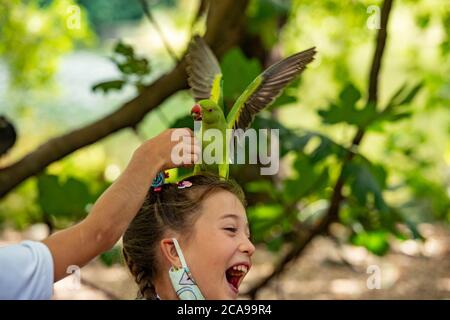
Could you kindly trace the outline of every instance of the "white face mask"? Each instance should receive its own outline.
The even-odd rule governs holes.
[[[176,293],[180,300],[205,300],[198,286],[194,280],[188,267],[185,260],[177,239],[172,238],[176,250],[181,262],[182,266],[181,268],[177,268],[173,266],[169,269],[169,276],[173,287]]]

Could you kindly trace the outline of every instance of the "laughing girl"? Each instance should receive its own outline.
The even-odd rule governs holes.
[[[139,287],[139,295],[145,299],[237,299],[241,282],[251,267],[251,257],[255,249],[249,238],[249,231],[245,208],[245,201],[242,189],[233,180],[224,180],[212,174],[201,174],[189,178],[177,184],[163,184],[151,190],[148,194],[143,205],[125,233],[123,240],[123,254],[129,268]]]

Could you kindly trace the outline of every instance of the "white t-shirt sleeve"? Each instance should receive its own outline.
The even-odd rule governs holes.
[[[53,259],[50,251],[46,245],[41,242],[31,241],[24,241],[18,244],[0,247],[0,299],[51,299],[53,292]]]

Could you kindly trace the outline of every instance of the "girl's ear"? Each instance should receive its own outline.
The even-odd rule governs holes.
[[[174,244],[172,238],[165,238],[167,239],[162,239],[160,242],[161,252],[162,250],[163,255],[171,265],[177,267],[177,268],[181,268],[181,263],[179,258]]]

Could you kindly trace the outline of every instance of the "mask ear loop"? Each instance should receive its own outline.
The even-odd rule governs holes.
[[[179,257],[182,267],[183,268],[189,271],[189,269],[186,262],[183,254],[180,247],[178,242],[176,238],[172,238],[173,242],[175,246],[175,248]]]
[[[169,276],[173,287],[176,293],[180,300],[205,300],[198,286],[195,282],[186,263],[185,259],[178,242],[176,238],[171,238],[174,244],[183,268],[178,268],[174,266],[169,269]]]

